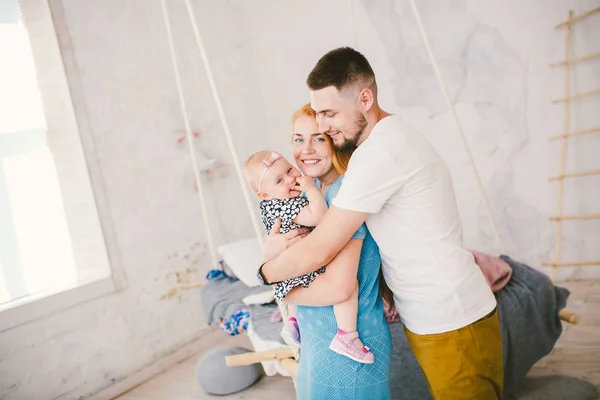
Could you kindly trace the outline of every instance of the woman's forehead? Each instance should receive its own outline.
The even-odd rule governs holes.
[[[293,125],[295,129],[297,128],[306,129],[309,127],[313,127],[317,125],[317,121],[315,117],[307,115],[303,115],[299,117],[294,121]]]

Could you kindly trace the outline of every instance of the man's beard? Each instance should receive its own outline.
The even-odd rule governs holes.
[[[366,119],[363,114],[357,112],[356,118],[354,123],[357,128],[356,132],[350,137],[345,137],[342,133],[341,135],[344,141],[339,145],[333,142],[333,146],[336,151],[343,152],[351,152],[357,148],[358,142],[362,135],[368,123]]]

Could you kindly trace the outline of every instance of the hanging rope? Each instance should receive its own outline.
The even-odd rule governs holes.
[[[193,138],[186,107],[176,55],[174,47],[172,31],[168,11],[165,0],[161,0],[164,19],[173,66],[183,119],[185,125],[187,140],[189,144],[190,153],[196,182],[201,209],[208,240],[208,245],[210,252],[213,268],[218,265],[218,259],[216,255],[211,233],[208,216],[205,204],[206,204],[202,187],[201,178],[197,162],[193,144]]]
[[[453,104],[448,93],[447,87],[443,79],[438,65],[429,42],[426,30],[421,20],[420,14],[417,8],[414,0],[409,0],[411,5],[418,25],[433,67],[448,106],[451,112],[461,138],[467,153],[469,161],[476,179],[489,221],[490,221],[495,237],[500,253],[504,251],[496,223],[491,212],[490,208],[472,153]]]
[[[246,181],[239,160],[224,111],[208,59],[195,17],[194,11],[192,6],[190,0],[185,0],[185,2],[197,45],[199,49],[206,71],[211,90],[221,121],[237,173],[239,181],[251,218],[257,238],[262,248],[264,241],[264,235],[258,223],[258,219],[255,213],[255,206],[249,196],[246,186]]]

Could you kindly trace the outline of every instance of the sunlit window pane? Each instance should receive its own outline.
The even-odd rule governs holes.
[[[36,151],[5,158],[3,164],[6,186],[8,190],[14,226],[19,247],[19,253],[25,282],[30,293],[36,293],[67,284],[76,282],[76,274],[75,263],[55,166],[52,155],[47,147]]]
[[[47,130],[42,99],[37,79],[33,54],[27,30],[21,19],[17,0],[1,0],[0,5],[0,207],[0,259],[0,304],[16,299],[77,283],[76,266],[55,163],[46,139]]]

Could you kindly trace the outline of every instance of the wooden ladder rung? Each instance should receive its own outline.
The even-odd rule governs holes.
[[[559,318],[564,321],[573,324],[577,324],[581,321],[579,320],[581,319],[579,315],[573,312],[569,311],[565,309],[563,309],[559,311]]]
[[[581,98],[597,94],[600,94],[600,89],[595,89],[597,90],[593,90],[586,92],[575,94],[565,98],[558,99],[553,101],[552,104],[557,104],[563,102],[571,101],[572,100]]]
[[[568,11],[568,20],[556,26],[558,28],[565,26],[565,49],[563,62],[551,64],[551,66],[564,66],[565,78],[565,94],[563,98],[554,101],[553,103],[564,103],[564,129],[563,134],[550,137],[549,140],[562,139],[561,154],[558,176],[549,178],[549,181],[557,180],[558,198],[556,215],[549,218],[557,222],[555,226],[556,230],[553,262],[542,262],[543,265],[552,267],[550,278],[553,282],[557,271],[557,267],[571,266],[600,265],[600,262],[593,261],[567,262],[559,262],[561,253],[563,220],[579,220],[600,219],[600,214],[563,215],[563,199],[564,179],[581,176],[600,174],[600,170],[577,172],[569,174],[565,173],[568,141],[568,137],[591,133],[600,132],[600,126],[571,132],[571,100],[585,97],[600,93],[600,89],[575,94],[571,94],[571,64],[582,61],[600,57],[600,53],[589,54],[578,58],[572,58],[571,53],[572,49],[571,24],[599,11],[600,7],[598,7],[575,17],[572,9]],[[579,315],[563,310],[559,313],[560,319],[573,323],[579,322]]]
[[[600,214],[582,214],[580,215],[573,215],[553,216],[549,218],[552,220],[581,220],[596,219],[600,219]]]
[[[576,136],[590,133],[599,132],[600,132],[600,127],[595,127],[593,128],[575,131],[571,132],[567,134],[558,135],[550,137],[549,138],[550,141],[559,139],[567,137]]]
[[[594,53],[592,54],[586,55],[581,57],[567,60],[550,64],[550,67],[555,67],[559,66],[570,65],[580,62],[597,58],[600,58],[600,53]]]
[[[600,174],[600,170],[592,170],[590,171],[586,171],[574,173],[565,174],[558,176],[549,178],[548,180],[551,181],[555,181],[570,178],[578,177],[595,175],[599,175]]]
[[[600,7],[597,7],[582,14],[578,16],[574,17],[571,18],[557,25],[555,28],[556,29],[566,26],[574,22],[578,21],[587,17],[595,13],[600,11]]]
[[[600,266],[600,260],[596,260],[598,261],[589,261],[567,262],[542,262],[543,267],[544,266],[557,267],[563,267],[584,266]]]

